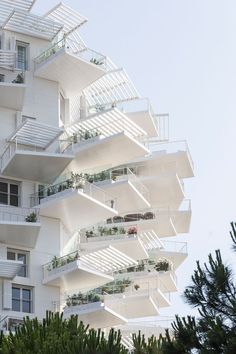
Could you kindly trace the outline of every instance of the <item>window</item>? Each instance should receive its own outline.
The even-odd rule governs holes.
[[[13,182],[0,180],[0,204],[2,204],[14,206],[18,207],[20,205],[19,186],[20,185],[15,182]]]
[[[29,252],[25,251],[10,249],[8,249],[7,252],[7,259],[10,260],[14,260],[23,261],[23,264],[20,269],[17,275],[21,277],[28,277],[28,270],[29,256]]]
[[[23,42],[18,42],[17,40],[16,45],[17,57],[17,61],[16,65],[17,69],[21,69],[23,71],[28,70],[28,44]]]
[[[5,80],[5,75],[1,74],[0,75],[0,82],[4,82]]]
[[[32,288],[26,287],[25,286],[23,287],[17,285],[13,285],[12,288],[12,311],[23,312],[28,313],[32,313]]]

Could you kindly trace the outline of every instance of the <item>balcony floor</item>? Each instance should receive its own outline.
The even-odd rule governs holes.
[[[90,139],[79,144],[75,144],[73,148],[73,152],[76,156],[74,160],[72,161],[70,166],[73,171],[81,172],[82,171],[96,171],[98,172],[108,168],[110,168],[126,163],[133,159],[137,157],[144,156],[149,152],[145,147],[134,138],[124,132],[122,132],[112,136],[101,139],[99,139],[99,136],[94,138],[95,139]]]
[[[8,176],[35,181],[38,181],[42,183],[49,184],[53,182],[64,170],[74,157],[73,155],[59,154],[45,152],[23,151],[18,150],[14,154],[5,167],[3,167],[2,174]]]
[[[106,70],[102,67],[98,65],[95,65],[82,59],[75,55],[68,53],[63,49],[54,54],[39,66],[35,71],[34,75],[38,77],[53,81],[59,82],[60,86],[62,87],[63,91],[67,97],[73,96],[81,92],[85,88],[101,77],[106,73]]]
[[[55,286],[60,286],[65,290],[69,290],[76,289],[76,291],[86,291],[103,285],[113,280],[113,277],[110,276],[85,266],[78,260],[73,262],[72,262],[60,267],[54,269],[49,272],[48,276],[44,278],[43,283],[48,285]]]
[[[35,223],[31,222],[24,222],[0,221],[0,242],[16,246],[34,248],[36,244],[41,225],[40,223],[36,222]]]
[[[131,210],[139,210],[150,207],[150,204],[142,194],[137,190],[132,182],[126,179],[122,180],[112,181],[108,180],[101,182],[97,182],[96,185],[100,187],[100,188],[114,196],[114,198],[117,198],[117,202],[115,206],[116,210],[120,213],[125,213]]]
[[[92,224],[94,224],[107,218],[111,216],[117,215],[117,211],[109,207],[96,199],[96,194],[92,197],[83,192],[84,191],[79,189],[77,190],[69,189],[56,194],[41,200],[41,204],[37,207],[40,208],[40,215],[43,216],[60,219],[68,230],[72,232],[81,228],[84,228]]]
[[[0,107],[2,107],[18,111],[22,111],[23,106],[24,102],[24,98],[25,94],[26,86],[25,84],[9,83],[4,82],[0,82]]]
[[[108,328],[116,326],[127,323],[127,319],[123,317],[114,310],[114,311],[100,302],[95,303],[86,305],[70,307],[64,310],[64,317],[66,318],[73,314],[78,314],[79,318],[85,325],[89,324],[91,328]]]

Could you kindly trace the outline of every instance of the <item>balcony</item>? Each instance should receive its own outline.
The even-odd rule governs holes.
[[[71,317],[69,316],[74,315],[78,315],[81,321],[86,325],[91,325],[89,326],[96,329],[99,328],[109,328],[113,327],[127,323],[127,319],[122,316],[115,311],[112,310],[108,307],[103,302],[98,302],[80,305],[68,307],[65,308],[63,313],[65,318]]]
[[[158,173],[165,173],[167,172],[176,173],[181,179],[186,178],[190,178],[194,176],[194,166],[192,158],[186,141],[161,142],[156,139],[149,139],[145,144],[147,148],[151,151],[151,155],[144,159],[141,158],[135,162],[135,164],[138,175],[147,176],[156,175],[158,171]]]
[[[12,280],[16,276],[20,269],[23,264],[23,262],[21,261],[15,261],[3,259],[0,259],[0,278]]]
[[[156,260],[163,259],[163,258],[169,261],[173,264],[173,270],[175,270],[184,262],[187,257],[188,252],[187,251],[187,242],[164,241],[162,241],[164,248],[160,250],[156,249],[157,250],[152,250],[149,252],[149,256],[154,259]]]
[[[99,53],[94,51],[67,37],[58,42],[46,50],[34,59],[35,70],[34,73],[36,77],[38,77],[58,82],[62,88],[67,97],[74,96],[105,74],[108,71],[114,68],[111,62],[106,57]]]
[[[23,122],[9,138],[5,149],[1,157],[1,172],[3,175],[45,183],[51,183],[63,172],[66,167],[73,159],[75,155],[64,153],[61,148],[62,142],[56,139],[62,134],[62,130],[58,128],[39,123],[32,120],[28,119]]]
[[[8,70],[13,70],[15,69],[16,59],[16,51],[8,50],[6,50],[0,49],[0,68]]]
[[[118,103],[117,107],[136,124],[140,126],[144,131],[146,131],[149,137],[155,137],[159,141],[164,141],[168,140],[169,136],[169,118],[168,114],[164,114],[160,115],[155,114],[153,109],[150,103],[148,98],[138,98],[140,99],[135,99],[128,101]]]
[[[121,213],[127,212],[128,210],[137,209],[137,210],[145,208],[150,207],[149,198],[149,191],[136,175],[128,168],[118,168],[100,172],[97,174],[93,174],[87,175],[87,179],[101,188],[105,191],[111,193],[117,200],[116,209]]]
[[[168,261],[167,267],[165,261],[156,261],[152,259],[146,259],[144,260],[140,260],[136,266],[128,267],[127,269],[116,272],[114,274],[115,281],[123,278],[127,279],[131,279],[133,284],[136,284],[137,288],[141,290],[150,289],[160,289],[163,294],[167,293],[167,298],[169,293],[177,291],[177,278],[174,271],[172,262]]]
[[[18,111],[22,111],[23,106],[26,87],[25,80],[23,73],[19,73],[18,76],[16,73],[16,79],[11,82],[0,82],[0,107],[2,107],[13,110]],[[9,67],[12,63],[11,61],[12,59],[10,54],[5,55],[5,51],[0,51],[0,67],[5,65],[6,67],[7,65],[7,60],[9,65]]]
[[[77,251],[62,257],[56,257],[55,255],[51,262],[48,263],[43,266],[43,283],[51,286],[55,286],[62,287],[66,290],[77,289],[81,291],[85,291],[92,288],[100,286],[104,284],[113,280],[113,277],[108,275],[103,272],[99,271],[91,265],[90,266],[84,263]]]
[[[70,135],[73,143],[71,147],[66,150],[69,152],[73,152],[76,156],[71,165],[72,169],[77,172],[94,170],[99,171],[103,170],[105,168],[120,165],[141,156],[146,156],[150,151],[143,145],[142,140],[147,134],[145,131],[120,111],[116,108],[104,109],[101,106],[97,108],[98,112],[86,118],[86,119],[75,122],[70,126],[66,128],[67,133]]]
[[[97,228],[118,229],[128,229],[134,226],[138,231],[140,235],[149,230],[152,230],[159,238],[166,237],[175,236],[179,233],[188,233],[190,228],[191,214],[191,200],[185,198],[178,209],[174,209],[167,206],[156,209],[149,209],[141,211],[137,213],[132,213],[116,216],[107,220],[105,223],[100,223]]]
[[[15,246],[25,247],[30,248],[34,248],[36,244],[41,225],[39,218],[38,211],[34,209],[17,207],[4,205],[0,205],[0,242]]]
[[[112,197],[103,190],[96,186],[88,182],[83,178],[78,175],[72,175],[68,178],[65,178],[62,182],[52,185],[47,186],[31,196],[31,206],[39,208],[39,214],[42,216],[60,219],[66,228],[71,232],[86,227],[91,224],[96,223],[110,216],[117,215],[117,211],[113,208],[115,205],[115,198]]]

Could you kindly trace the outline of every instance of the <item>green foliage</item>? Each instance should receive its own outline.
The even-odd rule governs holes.
[[[37,214],[34,212],[31,213],[25,217],[25,221],[28,222],[37,222]]]
[[[41,324],[37,319],[30,320],[29,318],[24,319],[23,325],[16,329],[16,333],[14,334],[10,332],[9,336],[0,336],[0,352],[4,354],[60,354],[128,354],[128,352],[121,343],[121,334],[112,330],[109,333],[108,338],[105,338],[104,333],[100,330],[90,329],[81,322],[79,323],[77,316],[72,316],[67,320],[63,319],[62,315],[52,313],[48,312],[45,318]]]

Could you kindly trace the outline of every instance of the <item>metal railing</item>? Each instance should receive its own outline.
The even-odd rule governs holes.
[[[13,70],[15,68],[16,62],[16,51],[6,50],[1,49],[0,52],[0,68],[6,69],[9,70]]]
[[[79,255],[78,251],[76,251],[61,257],[54,256],[52,260],[52,261],[49,262],[43,265],[43,277],[45,278],[49,276],[49,275],[53,273],[54,274],[60,272],[61,270],[60,268],[73,262],[79,259]]]
[[[24,145],[20,143],[20,138],[15,138],[15,140],[8,143],[5,148],[1,156],[1,171],[5,168],[9,161],[16,152],[19,151],[35,152],[40,153],[50,153],[61,154],[66,153],[65,145],[69,147],[70,141],[66,140],[62,140],[58,139],[58,140],[52,142],[53,146],[56,148],[51,151],[49,148],[46,150],[37,146],[36,144],[31,143],[28,145]]]
[[[162,241],[164,248],[163,252],[164,251],[171,252],[182,253],[187,254],[188,252],[187,246],[187,242],[172,241],[168,241],[164,240]]]
[[[115,208],[116,204],[116,198],[114,198],[102,189],[87,181],[83,177],[77,176],[74,178],[69,178],[62,181],[56,184],[46,186],[35,193],[30,195],[30,203],[31,207],[33,207],[49,200],[49,199],[56,198],[63,193],[69,190],[79,190],[100,202],[111,208]]]
[[[169,154],[171,153],[184,152],[186,153],[189,159],[190,164],[193,170],[194,168],[194,163],[190,152],[189,147],[186,140],[175,141],[161,142],[157,140],[159,139],[150,139],[146,141],[145,141],[144,145],[148,147],[152,153],[153,152],[164,151]]]
[[[10,222],[27,222],[31,223],[40,221],[39,212],[37,209],[32,208],[14,207],[15,206],[0,205],[0,221],[3,222],[5,221]]]
[[[86,47],[82,44],[75,41],[69,38],[64,38],[58,42],[54,44],[34,59],[35,70],[37,70],[42,64],[46,62],[50,59],[57,53],[63,50],[64,51],[77,57],[87,62],[102,68],[106,70],[111,70],[115,69],[114,64],[105,56],[98,52]],[[63,66],[62,69],[63,71]]]

